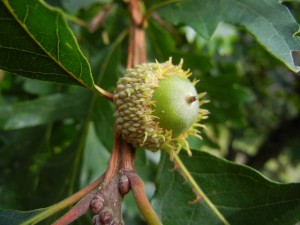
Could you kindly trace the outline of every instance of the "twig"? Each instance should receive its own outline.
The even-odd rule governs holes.
[[[121,136],[119,132],[117,131],[116,130],[114,140],[114,144],[111,156],[109,162],[107,170],[105,174],[104,180],[104,184],[111,180],[118,170],[121,156],[121,151],[120,140]]]
[[[122,153],[122,157],[121,168],[126,171],[132,171],[134,170],[134,166],[135,150],[130,144],[123,140]]]
[[[101,176],[100,178],[95,181],[84,188],[77,192],[71,196],[56,204],[46,209],[46,210],[32,218],[28,220],[24,223],[21,225],[29,225],[35,223],[37,223],[54,214],[60,211],[77,202],[85,196],[96,188],[102,180],[104,178]]]
[[[133,67],[138,64],[146,62],[146,52],[145,33],[143,28],[144,24],[144,17],[141,10],[140,1],[138,0],[129,0],[129,10],[131,18],[130,33],[130,38],[128,51],[127,68],[129,68]]]
[[[129,173],[125,173],[129,179],[130,181],[133,194],[136,203],[140,211],[144,217],[148,225],[162,225],[162,223],[157,215],[151,206],[151,205],[146,195],[143,182],[137,174],[132,172],[127,172]]]
[[[96,191],[93,191],[84,198],[81,200],[65,214],[53,223],[52,225],[65,225],[69,224],[77,219],[83,215],[87,213],[90,207],[90,203],[94,196],[94,192]]]
[[[97,14],[87,26],[90,32],[93,32],[104,23],[105,20],[108,15],[114,7],[116,5],[112,4],[108,4],[110,5],[106,5],[104,9]]]

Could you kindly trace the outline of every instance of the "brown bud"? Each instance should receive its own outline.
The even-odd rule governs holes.
[[[106,210],[105,210],[101,212],[100,215],[100,222],[103,224],[108,224],[112,221],[113,217],[112,213],[110,211]]]
[[[105,200],[103,195],[101,194],[96,194],[93,198],[91,202],[91,203],[90,207],[94,214],[98,214],[102,209],[103,211],[104,206],[104,202]]]
[[[93,224],[94,225],[101,225],[99,219],[99,215],[95,215],[92,220]]]
[[[120,177],[119,184],[119,191],[122,195],[126,195],[130,190],[131,186],[130,182],[127,176],[123,175]]]

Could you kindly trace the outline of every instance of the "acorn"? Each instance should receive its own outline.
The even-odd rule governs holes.
[[[116,110],[114,116],[116,120],[116,128],[122,135],[125,140],[137,148],[142,147],[152,151],[165,150],[172,155],[179,152],[183,148],[191,155],[189,145],[186,139],[190,135],[201,138],[200,132],[196,127],[205,127],[199,122],[203,119],[207,118],[208,111],[199,107],[208,101],[202,99],[205,93],[198,94],[195,87],[196,81],[191,82],[188,78],[191,74],[188,69],[186,72],[182,68],[183,61],[181,60],[179,65],[173,65],[171,58],[166,63],[144,63],[127,70],[126,74],[118,80],[114,95],[114,102],[116,106]]]

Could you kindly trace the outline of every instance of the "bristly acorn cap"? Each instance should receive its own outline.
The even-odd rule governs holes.
[[[195,127],[205,127],[198,122],[207,117],[208,111],[198,107],[207,102],[204,100],[199,101],[206,93],[202,93],[198,95],[194,87],[197,81],[190,82],[188,79],[190,72],[182,70],[182,59],[178,66],[173,65],[171,59],[164,63],[148,63],[137,65],[136,67],[127,70],[126,75],[118,80],[116,89],[114,95],[114,102],[116,106],[116,111],[114,115],[116,119],[116,129],[121,132],[123,138],[136,147],[143,147],[152,151],[163,150],[167,151],[171,156],[176,153],[182,148],[186,150],[190,156],[191,152],[186,138],[191,135],[201,138],[200,131]],[[180,79],[184,79],[192,85],[196,96],[190,96],[196,105],[196,114],[188,127],[184,128],[183,132],[175,135],[174,132],[162,123],[160,123],[160,118],[158,118],[156,110],[156,103],[153,97],[156,91],[159,87],[161,81],[177,77]]]

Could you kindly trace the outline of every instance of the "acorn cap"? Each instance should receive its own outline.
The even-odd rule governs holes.
[[[199,130],[195,128],[204,126],[199,124],[200,120],[206,118],[208,112],[198,107],[207,101],[199,101],[204,95],[204,93],[197,95],[196,89],[187,101],[197,105],[195,111],[196,115],[192,116],[187,127],[181,127],[181,132],[174,132],[168,125],[168,123],[164,123],[165,118],[159,118],[160,113],[158,112],[162,105],[157,103],[157,109],[155,99],[163,98],[163,96],[156,97],[157,93],[154,92],[159,89],[162,80],[184,79],[192,85],[196,85],[197,81],[191,82],[188,79],[190,72],[182,70],[182,60],[178,66],[172,64],[171,59],[164,63],[147,63],[138,65],[131,69],[128,69],[124,77],[118,80],[116,89],[114,95],[114,102],[116,106],[116,110],[114,116],[116,119],[116,129],[121,132],[124,139],[136,147],[143,147],[152,151],[156,151],[160,149],[165,150],[171,154],[171,156],[182,148],[186,150],[191,154],[186,138],[191,135],[201,138]],[[178,121],[174,121],[174,124],[181,126]]]

